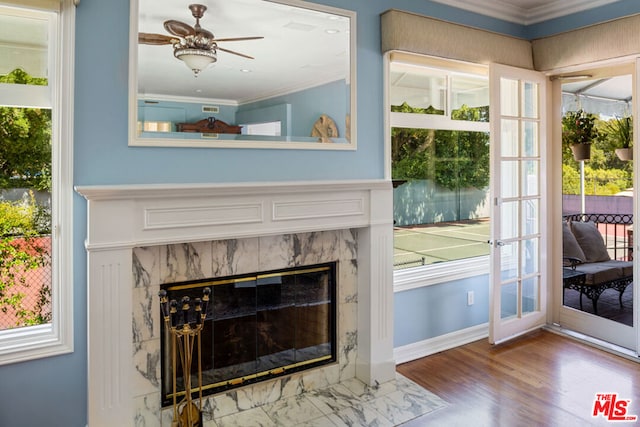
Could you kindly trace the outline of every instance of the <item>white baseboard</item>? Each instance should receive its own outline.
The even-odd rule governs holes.
[[[394,357],[397,364],[408,362],[414,360],[459,346],[488,337],[488,323],[479,325],[436,337],[399,347],[394,349]]]

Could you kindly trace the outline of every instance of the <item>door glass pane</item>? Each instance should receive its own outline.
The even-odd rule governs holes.
[[[538,118],[538,84],[530,82],[523,82],[523,117],[530,118]]]
[[[522,203],[522,209],[523,213],[522,218],[522,235],[527,236],[539,233],[539,199],[532,199],[530,200],[524,200]]]
[[[522,157],[537,157],[539,154],[539,124],[536,122],[523,122],[523,138]]]
[[[518,89],[520,81],[506,78],[500,78],[500,95],[501,109],[500,114],[503,116],[508,116],[517,117],[519,113],[518,109],[519,93]]]
[[[522,180],[522,191],[521,195],[524,197],[529,196],[539,196],[539,161],[537,160],[522,161],[522,169],[523,173]]]
[[[500,208],[501,212],[500,237],[502,239],[509,239],[517,237],[518,230],[519,208],[519,202],[515,201],[516,202],[503,202]]]
[[[539,276],[529,278],[522,280],[522,313],[524,314],[539,311]]]
[[[523,275],[531,274],[539,272],[539,238],[533,238],[522,241],[522,265]]]
[[[506,284],[502,285],[501,290],[501,319],[503,319],[517,316],[518,310],[518,295],[517,282],[513,282]]]
[[[500,198],[508,198],[517,197],[518,195],[519,162],[515,161],[502,161],[501,164],[501,189]]]
[[[581,176],[581,162],[568,155],[562,157],[562,218],[555,218],[556,223],[589,221],[598,224],[593,237],[605,241],[610,258],[625,261],[633,261],[635,244],[634,239],[635,227],[634,208],[637,204],[637,188],[634,184],[635,159],[623,160],[617,156],[621,154],[617,148],[632,139],[637,117],[633,115],[628,105],[635,103],[635,77],[631,74],[609,76],[605,78],[598,72],[599,78],[562,84],[562,110],[565,114],[562,119],[563,144],[570,142],[569,136],[577,130],[585,131],[584,124],[594,118],[599,137],[591,143],[591,161],[584,162],[585,174]],[[590,265],[579,265],[572,269],[565,262],[562,269],[563,305],[593,317],[590,322],[579,325],[579,332],[597,335],[595,323],[607,318],[606,336],[597,337],[616,342],[621,335],[616,326],[625,325],[633,328],[638,309],[634,296],[633,269],[630,262],[623,270],[620,277],[613,282],[611,277],[585,275]],[[567,257],[576,255],[569,244],[564,244],[562,255],[558,254],[558,259],[565,261]],[[563,228],[563,235],[567,242],[575,240],[570,228]],[[600,294],[593,292],[594,283],[602,290],[609,287]],[[625,104],[619,104],[612,99],[626,99]],[[582,124],[581,130],[574,125]],[[577,313],[571,315],[582,316]]]
[[[518,242],[513,242],[499,247],[500,249],[501,275],[501,281],[506,281],[511,280],[517,278],[518,274],[518,255],[520,246]]]
[[[518,131],[518,127],[519,125],[517,120],[504,120],[504,118],[501,122],[501,157],[517,157],[518,155],[519,136]]]

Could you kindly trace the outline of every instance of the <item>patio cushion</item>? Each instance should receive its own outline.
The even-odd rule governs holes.
[[[571,222],[571,229],[586,258],[585,261],[589,263],[595,262],[608,261],[611,259],[606,248],[602,235],[593,222],[578,222]]]
[[[626,277],[633,276],[633,262],[631,261],[619,261],[617,264],[620,269],[621,267],[623,276]]]
[[[575,237],[571,231],[568,223],[563,221],[563,258],[576,258],[585,263],[586,257],[583,251]]]
[[[598,285],[619,279],[624,278],[623,269],[620,265],[621,261],[610,261],[582,264],[575,269],[586,274],[585,281],[585,285]]]

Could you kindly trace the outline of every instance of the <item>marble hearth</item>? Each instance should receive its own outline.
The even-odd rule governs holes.
[[[387,181],[349,181],[344,182],[153,185],[101,186],[78,187],[77,191],[87,199],[88,305],[88,414],[90,426],[169,425],[170,415],[160,415],[159,378],[159,311],[157,292],[161,283],[220,276],[333,261],[338,261],[338,360],[335,364],[248,386],[232,392],[211,396],[205,406],[205,418],[214,419],[232,410],[247,409],[356,378],[369,385],[384,383],[395,378],[392,333],[392,246],[391,183]]]

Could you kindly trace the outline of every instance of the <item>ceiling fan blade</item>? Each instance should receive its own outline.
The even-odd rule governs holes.
[[[247,55],[230,50],[222,48],[218,46],[216,49],[222,51],[233,54],[250,59],[254,59],[254,58],[248,55]]]
[[[170,33],[177,36],[181,37],[185,37],[191,35],[196,35],[196,30],[188,24],[179,21],[173,20],[168,20],[164,22],[164,28]]]
[[[158,45],[173,44],[175,38],[170,36],[160,34],[146,33],[139,33],[138,42],[142,44],[153,45]]]
[[[249,40],[253,40],[264,39],[264,37],[262,36],[259,36],[255,37],[247,37],[227,38],[215,39],[212,41],[217,42],[238,41]]]

